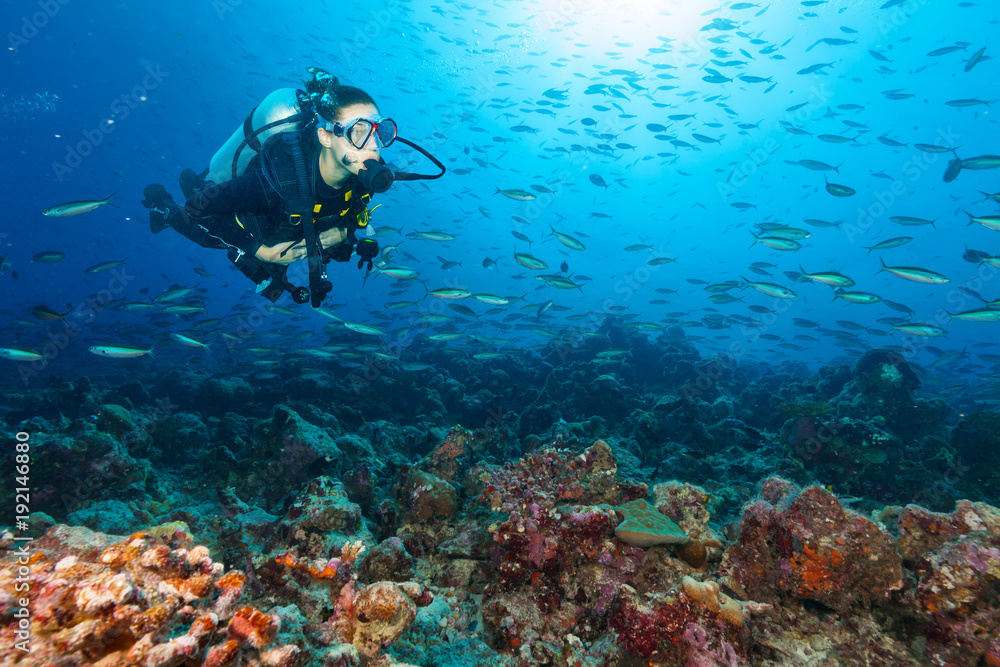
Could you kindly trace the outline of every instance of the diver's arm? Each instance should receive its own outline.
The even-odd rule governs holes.
[[[255,256],[262,261],[286,265],[307,257],[307,248],[304,240],[292,244],[284,243],[273,246],[259,246],[255,252]],[[326,248],[342,243],[346,237],[346,231],[342,228],[332,228],[321,232],[319,239],[322,246]]]
[[[222,214],[234,214],[241,211],[256,212],[264,212],[268,210],[277,197],[263,179],[259,171],[255,170],[220,184],[213,184],[197,193],[184,205],[187,212],[196,218]]]
[[[268,191],[268,187],[258,172],[253,171],[231,180],[218,184],[214,184],[197,193],[185,204],[184,212],[191,221],[205,229],[208,236],[215,237],[224,244],[236,248],[253,257],[262,246],[261,242],[237,222],[236,216],[237,212],[263,212],[268,210],[271,201],[276,195]]]

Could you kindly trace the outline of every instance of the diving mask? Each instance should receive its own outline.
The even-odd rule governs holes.
[[[357,118],[344,123],[337,122],[332,124],[332,133],[336,136],[344,136],[355,148],[363,149],[372,135],[376,135],[379,147],[388,147],[394,142],[397,136],[397,127],[395,121],[390,118],[385,119],[370,117],[368,118]]]

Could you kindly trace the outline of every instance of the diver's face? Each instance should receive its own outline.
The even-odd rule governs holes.
[[[340,108],[337,121],[346,127],[352,123],[356,119],[363,118],[375,121],[381,118],[378,110],[374,105],[368,104],[355,104]],[[377,139],[374,132],[373,132],[364,145],[359,148],[350,143],[346,137],[337,137],[356,150],[362,150],[374,152],[378,156],[379,147]]]
[[[372,159],[379,160],[380,156],[379,144],[374,131],[361,148],[354,146],[346,136],[337,136],[323,129],[318,129],[318,136],[321,144],[332,152],[333,156],[348,171],[356,175],[363,167],[364,160]],[[373,104],[353,104],[340,108],[336,121],[345,127],[358,118],[366,118],[374,120],[380,118],[378,109]],[[344,165],[342,159],[347,155],[349,164]]]

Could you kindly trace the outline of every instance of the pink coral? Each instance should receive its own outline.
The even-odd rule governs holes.
[[[898,519],[898,544],[901,555],[908,561],[915,561],[923,555],[960,536],[975,532],[989,532],[994,538],[1000,538],[1000,511],[984,503],[975,503],[965,500],[959,500],[956,505],[956,509],[950,514],[932,512],[916,505],[907,505]]]
[[[990,639],[1000,635],[1000,612],[996,607],[996,591],[1000,589],[1000,541],[984,531],[960,537],[944,544],[923,557],[917,567],[916,602],[922,610],[930,615],[931,624],[924,654],[936,664],[951,663],[962,667],[979,664],[982,659],[989,665],[991,648]]]
[[[709,660],[715,656],[730,660],[721,665],[746,663],[750,639],[749,627],[742,623],[734,624],[720,618],[720,606],[717,586],[704,585],[692,580],[670,594],[657,594],[641,596],[629,586],[625,586],[611,619],[611,625],[618,632],[620,645],[630,653],[659,664],[704,666],[714,664]],[[687,594],[691,589],[696,595]]]

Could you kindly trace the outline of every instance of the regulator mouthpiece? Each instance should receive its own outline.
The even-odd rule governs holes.
[[[378,193],[385,192],[392,186],[394,179],[394,174],[386,165],[375,159],[369,159],[364,162],[364,168],[358,172],[358,177],[360,182],[364,188],[373,192]]]

